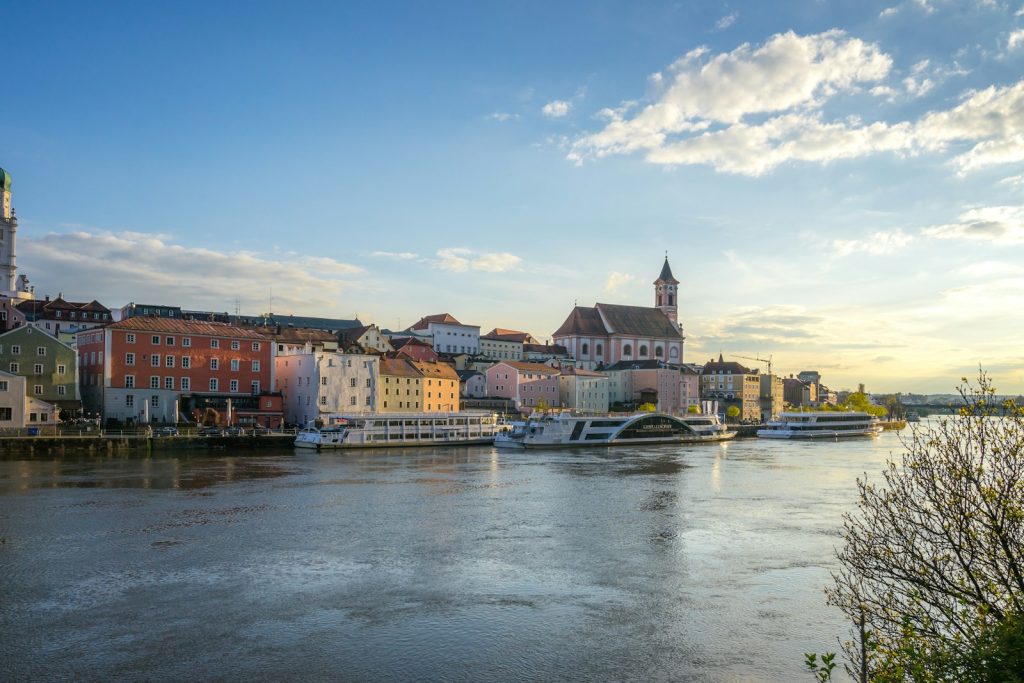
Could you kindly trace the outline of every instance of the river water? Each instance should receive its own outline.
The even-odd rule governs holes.
[[[308,452],[193,454],[189,457],[0,462],[0,680],[438,681],[809,681],[802,668],[803,652],[833,649],[848,628],[823,597],[843,512],[853,508],[857,475],[880,472],[887,456],[901,449],[896,433],[831,444],[746,440],[721,445],[511,452],[485,447],[350,452],[318,455]]]

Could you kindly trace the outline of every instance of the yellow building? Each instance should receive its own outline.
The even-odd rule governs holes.
[[[460,412],[460,383],[458,374],[451,366],[445,363],[422,361],[409,361],[421,373],[424,383],[423,411],[429,413],[443,413]]]
[[[377,403],[377,411],[387,413],[424,412],[423,375],[413,362],[405,359],[395,359],[381,358],[379,368]]]

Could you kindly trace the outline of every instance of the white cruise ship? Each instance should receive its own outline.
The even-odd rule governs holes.
[[[693,443],[709,441],[721,441],[733,438],[736,433],[726,429],[716,415],[688,415],[681,417],[660,413],[640,413],[620,416],[583,416],[567,414],[536,416],[515,425],[512,431],[499,433],[494,442],[497,448],[539,448],[678,443]]]
[[[765,427],[757,431],[757,436],[763,438],[786,439],[833,439],[863,436],[874,436],[882,432],[883,428],[878,418],[863,412],[791,412],[781,413],[778,420],[766,423]]]
[[[419,413],[386,413],[354,415],[333,415],[321,418],[321,427],[309,426],[298,433],[294,442],[295,447],[320,450],[329,449],[396,447],[401,446],[440,446],[482,444],[492,443],[499,428],[497,416],[493,413],[468,412],[427,414]]]

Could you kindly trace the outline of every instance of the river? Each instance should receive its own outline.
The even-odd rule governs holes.
[[[848,630],[837,611],[823,604],[842,514],[854,507],[856,476],[877,472],[901,445],[895,432],[877,438],[822,444],[745,439],[722,445],[511,452],[479,447],[336,453],[195,454],[185,457],[0,462],[0,680],[437,681],[810,681],[802,668],[803,652],[833,649]]]

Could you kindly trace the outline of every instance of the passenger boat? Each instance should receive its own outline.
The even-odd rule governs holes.
[[[533,416],[524,422],[515,424],[512,430],[500,433],[495,438],[495,446],[499,448],[539,448],[650,444],[671,444],[721,441],[733,438],[736,433],[728,430],[715,415],[688,415],[680,417],[662,413],[645,413],[617,416],[588,416],[564,414]]]
[[[499,428],[497,416],[493,413],[479,412],[416,414],[387,413],[324,416],[319,420],[320,426],[311,424],[297,434],[294,444],[297,448],[330,449],[394,447],[405,446],[448,446],[492,443]]]
[[[788,412],[780,414],[778,420],[766,423],[765,427],[757,431],[757,436],[763,438],[786,439],[833,439],[863,436],[874,436],[882,432],[883,428],[878,418],[863,412],[829,412]]]

